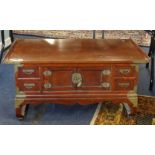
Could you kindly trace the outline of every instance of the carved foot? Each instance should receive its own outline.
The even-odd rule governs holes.
[[[18,108],[16,108],[16,116],[19,120],[23,120],[24,119],[27,107],[27,105],[23,105]]]
[[[23,120],[25,116],[26,112],[28,108],[28,105],[24,104],[24,101],[18,100],[17,99],[15,104],[16,108],[16,116],[19,120]]]
[[[132,105],[128,103],[123,103],[124,109],[124,111],[127,117],[131,117],[135,115],[137,111],[137,107],[132,104]]]

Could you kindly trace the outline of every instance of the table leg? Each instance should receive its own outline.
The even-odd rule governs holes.
[[[102,30],[102,39],[104,39],[104,30]]]
[[[151,56],[153,52],[152,53],[153,49],[153,38],[151,36],[151,41],[149,51],[148,56],[151,57]],[[147,69],[149,67],[149,63],[147,63],[146,66]]]
[[[96,37],[96,32],[97,31],[93,30],[93,39],[97,38]]]
[[[153,90],[154,80],[154,59],[155,55],[154,57],[155,53],[154,55],[155,52],[155,48],[151,56],[151,69],[150,80],[150,84],[149,89],[152,90]]]

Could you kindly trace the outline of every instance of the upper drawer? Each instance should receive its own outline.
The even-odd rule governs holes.
[[[114,76],[119,77],[135,77],[136,73],[135,66],[122,66],[116,65],[114,68]]]
[[[39,67],[35,66],[22,66],[24,67],[19,67],[18,70],[17,77],[20,78],[39,78]]]

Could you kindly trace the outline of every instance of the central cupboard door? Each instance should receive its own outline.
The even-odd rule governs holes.
[[[47,67],[43,67],[42,71],[43,79],[42,89],[44,92],[59,91],[80,91],[80,90],[84,91],[105,90],[107,90],[105,91],[111,90],[111,67],[93,68],[92,67],[88,68],[57,68]]]

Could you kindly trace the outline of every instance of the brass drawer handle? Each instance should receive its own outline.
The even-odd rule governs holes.
[[[128,88],[130,84],[131,83],[119,83],[117,84],[121,87]]]
[[[44,86],[45,89],[48,89],[52,87],[51,83],[45,83]]]
[[[24,83],[24,87],[28,89],[31,89],[36,86],[35,85],[34,83]]]
[[[108,89],[106,88],[110,88],[110,83],[106,82],[105,82],[101,83],[101,85],[102,87]]]
[[[44,76],[51,76],[52,75],[52,71],[48,70],[47,70],[43,72]]]
[[[105,75],[110,75],[111,73],[112,72],[108,69],[106,69],[102,71],[102,74]]]
[[[22,70],[25,74],[30,75],[36,71],[33,69],[24,69]]]
[[[73,73],[72,76],[72,83],[77,87],[81,87],[82,83],[82,77],[80,73]]]
[[[121,69],[118,71],[122,74],[129,74],[130,73],[130,69]]]

